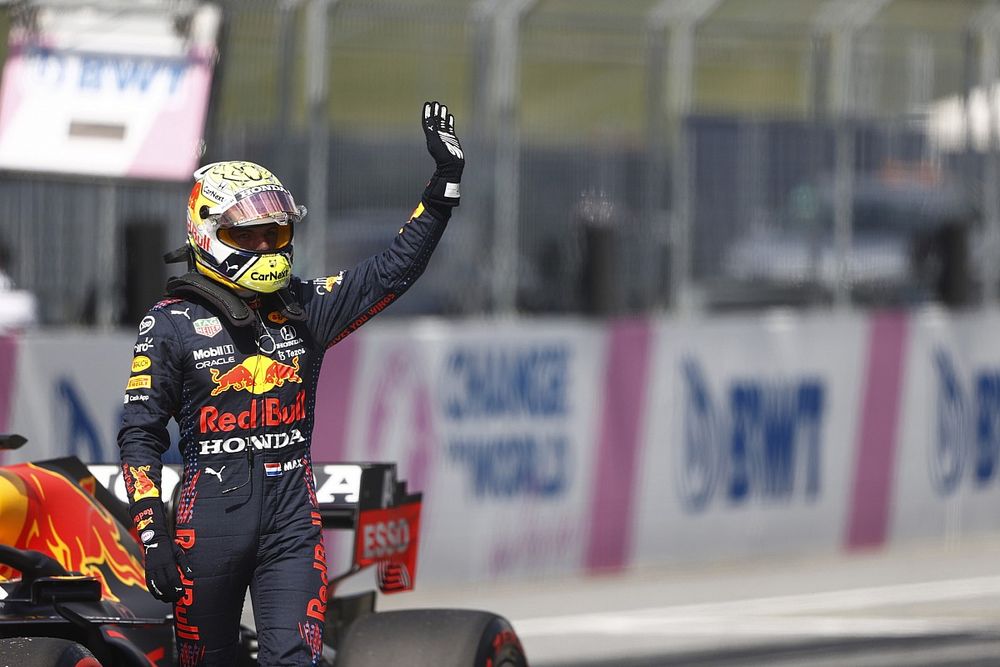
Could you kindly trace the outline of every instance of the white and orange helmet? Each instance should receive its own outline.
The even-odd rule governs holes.
[[[291,277],[293,246],[292,241],[294,224],[305,215],[305,207],[297,206],[291,194],[269,170],[252,162],[242,161],[227,161],[205,165],[194,173],[195,182],[187,206],[187,233],[196,271],[231,288],[264,293],[274,292],[288,285]],[[233,242],[229,233],[233,228],[277,222],[280,231],[276,248],[266,253],[243,249]]]

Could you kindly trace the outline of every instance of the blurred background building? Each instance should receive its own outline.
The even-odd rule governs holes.
[[[393,308],[392,314],[580,313],[594,315],[745,308],[769,305],[903,305],[937,301],[956,306],[996,301],[998,290],[997,74],[1000,69],[998,5],[989,0],[376,0],[221,0],[217,53],[199,162],[243,157],[270,166],[311,212],[297,233],[299,274],[316,276],[346,266],[384,246],[413,205],[431,168],[415,118],[424,99],[445,99],[455,112],[468,155],[463,206],[419,290]],[[0,242],[14,249],[8,270],[15,284],[37,295],[37,318],[44,325],[133,323],[159,293],[168,271],[160,256],[183,242],[183,212],[190,179],[121,178],[7,169],[0,181]],[[37,0],[0,6],[0,33],[41,31],[41,12],[64,16],[87,9],[91,28],[110,34],[135,31],[134,15],[166,16],[181,41],[189,39],[198,3],[179,0],[120,2]]]

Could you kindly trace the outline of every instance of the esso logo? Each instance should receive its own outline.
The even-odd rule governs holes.
[[[406,552],[410,545],[411,537],[409,522],[403,519],[378,522],[364,526],[363,533],[363,555],[365,559],[385,558],[393,555]]]

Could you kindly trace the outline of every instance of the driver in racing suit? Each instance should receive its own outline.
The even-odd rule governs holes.
[[[118,440],[133,524],[144,547],[147,587],[156,598],[174,603],[180,665],[233,665],[243,601],[250,587],[262,666],[319,664],[327,594],[326,563],[310,456],[316,386],[325,351],[397,299],[422,273],[456,205],[465,158],[446,107],[431,101],[423,106],[422,127],[436,167],[419,204],[386,250],[337,275],[305,281],[291,275],[292,229],[305,213],[271,172],[250,162],[218,162],[198,169],[187,209],[188,244],[180,250],[193,270],[167,281],[167,297],[154,305],[140,322]],[[183,472],[176,512],[175,535],[170,535],[161,494],[161,456],[170,446],[166,425],[171,417],[179,424]]]

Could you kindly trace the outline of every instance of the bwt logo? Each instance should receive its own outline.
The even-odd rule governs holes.
[[[934,361],[938,377],[936,437],[931,439],[928,455],[928,470],[932,485],[942,495],[950,495],[960,486],[963,478],[971,478],[975,486],[982,488],[996,478],[998,458],[1000,454],[1000,369],[982,369],[975,373],[971,392],[967,393],[961,382],[951,357],[944,349],[935,350]]]
[[[365,525],[363,529],[363,555],[365,559],[385,558],[397,554],[404,553],[408,550],[411,540],[411,532],[409,524],[405,519],[399,519]]]
[[[73,86],[81,90],[142,93],[159,92],[172,95],[178,92],[188,70],[188,62],[183,58],[173,59],[121,55],[73,54],[68,51],[35,47],[28,50],[26,54],[28,64],[37,81],[50,87]]]
[[[740,379],[730,383],[724,405],[715,404],[698,362],[688,359],[682,365],[686,388],[683,443],[680,449],[678,493],[686,509],[696,512],[705,509],[719,492],[723,493],[730,504],[741,504],[756,496],[764,500],[789,501],[799,492],[806,500],[814,500],[820,493],[822,434],[825,400],[824,382],[813,378],[785,379]]]

